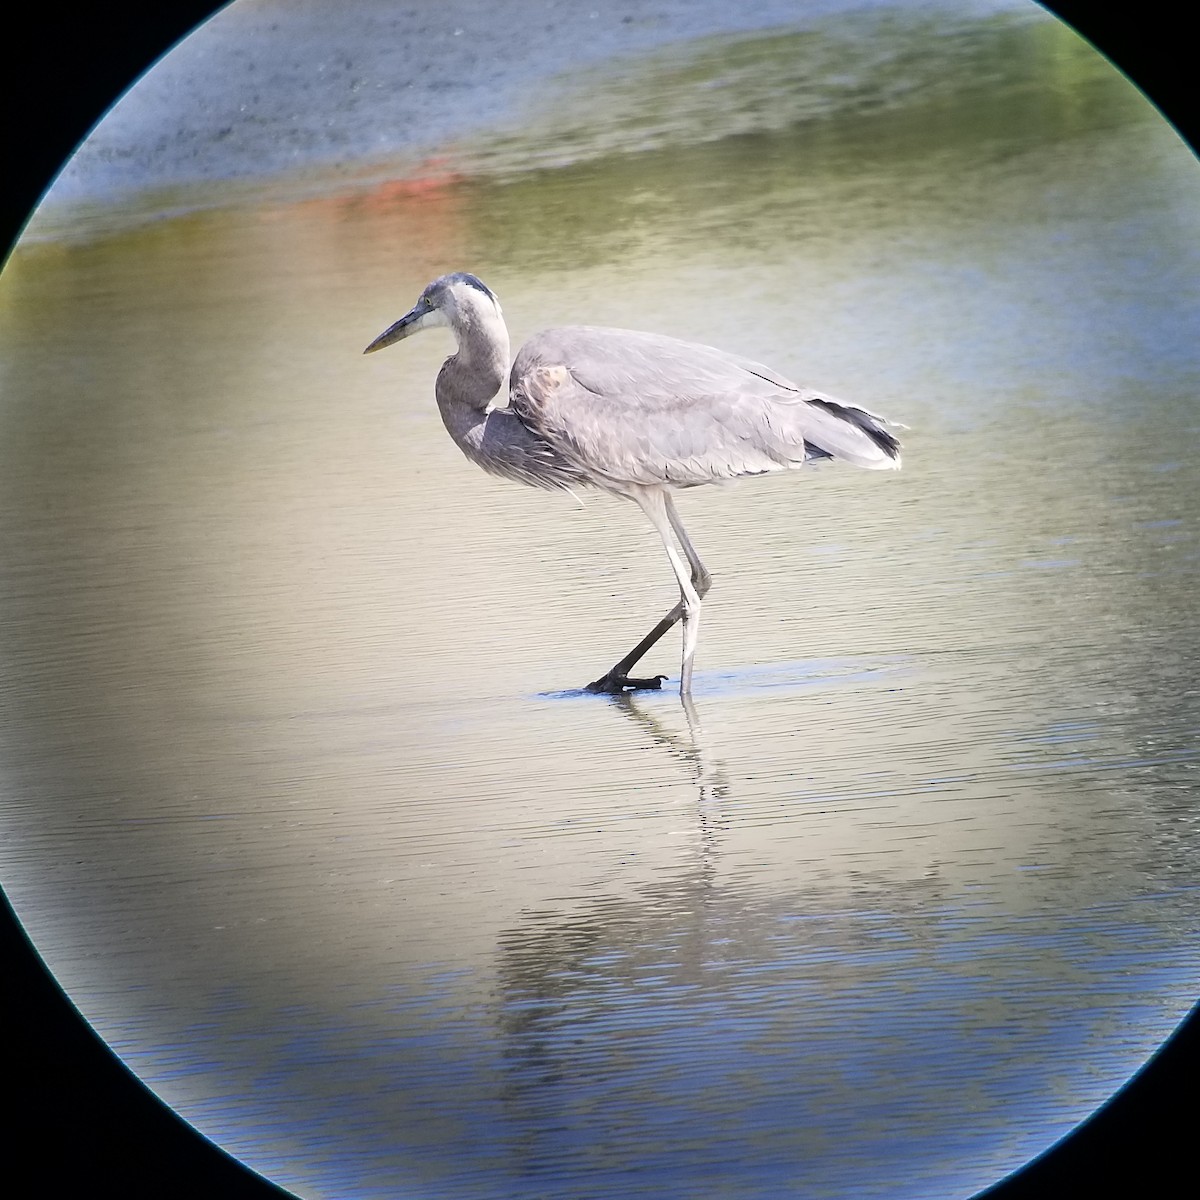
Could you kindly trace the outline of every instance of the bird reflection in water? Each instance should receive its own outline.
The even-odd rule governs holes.
[[[698,789],[700,804],[699,815],[702,833],[707,829],[707,806],[727,798],[729,793],[729,783],[723,763],[712,757],[695,703],[690,695],[681,696],[681,707],[685,717],[687,733],[673,732],[652,712],[640,702],[631,690],[613,696],[611,703],[650,735],[651,739],[688,768]]]
[[[688,696],[682,699],[683,723],[670,719],[675,706],[643,701],[628,691],[610,697],[610,704],[654,745],[681,764],[697,790],[698,802],[688,848],[630,892],[618,886],[590,886],[574,903],[522,913],[523,919],[499,937],[497,962],[500,986],[495,1020],[505,1044],[503,1101],[507,1116],[528,1130],[528,1157],[553,1159],[564,1113],[596,1087],[627,1091],[630,1108],[655,1105],[653,1090],[644,1093],[609,1034],[626,998],[643,1005],[648,1019],[676,1027],[680,998],[700,998],[715,985],[725,987],[721,964],[746,952],[764,937],[751,906],[719,882],[720,835],[727,822],[720,803],[730,795],[724,765],[710,755],[696,706]]]

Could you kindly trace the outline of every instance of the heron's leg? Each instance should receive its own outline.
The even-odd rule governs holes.
[[[674,606],[668,613],[621,661],[616,664],[601,678],[588,685],[586,690],[594,692],[617,693],[627,688],[644,689],[659,689],[665,676],[660,675],[642,679],[631,678],[628,673],[655,644],[679,621],[683,611],[682,601]]]
[[[664,676],[655,676],[644,679],[631,679],[628,673],[644,656],[684,615],[684,602],[682,598],[625,657],[612,667],[605,676],[588,685],[586,690],[597,692],[619,692],[627,688],[659,688]],[[701,561],[684,528],[669,492],[665,491],[656,494],[661,496],[668,522],[678,538],[691,567],[690,580],[698,601],[705,596],[711,587],[711,576]],[[670,553],[670,544],[658,520],[648,512]],[[646,511],[645,506],[638,500],[640,506]]]
[[[665,510],[672,529],[673,529],[688,560],[691,570],[691,582],[699,598],[703,599],[711,588],[712,578],[699,557],[686,532],[669,492],[664,492]]]
[[[692,572],[699,561],[689,543],[687,556],[692,564],[692,571],[686,568],[671,538],[672,526],[681,524],[676,513],[672,521],[673,504],[665,490],[647,489],[631,493],[633,497],[654,525],[662,541],[681,593],[680,605],[683,628],[683,650],[681,668],[680,693],[686,696],[690,691],[693,660],[698,639],[701,599],[692,581]]]

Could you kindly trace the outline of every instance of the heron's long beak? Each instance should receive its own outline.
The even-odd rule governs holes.
[[[364,355],[393,344],[419,331],[422,327],[422,318],[429,316],[429,309],[419,304],[397,321],[372,341],[364,350]]]

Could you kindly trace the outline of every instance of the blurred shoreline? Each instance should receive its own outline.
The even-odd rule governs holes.
[[[848,19],[912,19],[959,25],[997,14],[1020,20],[1045,20],[1046,13],[1024,0],[771,0],[736,8],[717,0],[619,0],[589,9],[567,2],[457,0],[433,6],[397,6],[393,0],[357,0],[334,8],[318,0],[240,0],[203,24],[155,65],[116,103],[55,179],[26,235],[36,241],[63,235],[77,219],[84,224],[117,205],[135,222],[279,188],[293,197],[373,185],[381,181],[445,176],[442,148],[474,140],[475,159],[488,156],[492,142],[532,123],[552,124],[560,108],[575,102],[577,123],[589,121],[579,94],[641,68],[654,72],[663,54],[701,54],[712,40],[815,29]],[[822,78],[809,78],[809,88],[824,87]]]

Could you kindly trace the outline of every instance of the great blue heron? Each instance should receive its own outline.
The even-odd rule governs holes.
[[[899,444],[880,417],[811,389],[801,388],[763,365],[713,348],[651,333],[585,326],[553,327],[526,341],[511,366],[508,332],[495,294],[473,274],[459,272],[440,277],[425,288],[414,307],[367,346],[368,354],[429,327],[448,326],[457,341],[457,353],[444,360],[434,390],[446,430],[467,457],[490,473],[553,490],[590,485],[636,502],[660,534],[680,589],[681,599],[632,651],[586,689],[596,693],[660,687],[663,676],[632,678],[628,672],[672,626],[683,619],[680,694],[689,696],[702,600],[712,580],[688,537],[674,505],[671,490],[800,466],[813,460],[840,459],[871,470],[899,467]],[[508,406],[492,405],[508,377]],[[672,530],[687,561],[686,568],[671,539]]]

